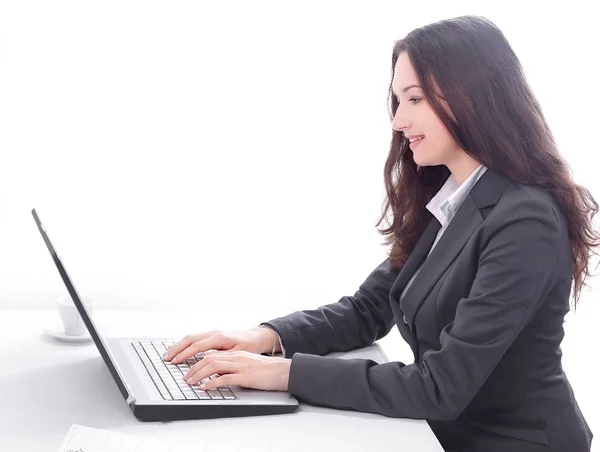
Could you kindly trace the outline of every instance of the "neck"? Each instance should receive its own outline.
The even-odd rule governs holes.
[[[460,161],[458,158],[456,161],[446,165],[451,172],[455,182],[458,187],[480,166],[480,162],[474,159],[465,153],[461,156]]]

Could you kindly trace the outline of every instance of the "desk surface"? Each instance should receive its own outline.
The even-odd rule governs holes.
[[[315,450],[327,450],[326,444],[343,442],[345,450],[387,450],[401,443],[403,450],[436,451],[443,450],[426,422],[421,420],[395,419],[373,414],[329,409],[302,404],[297,412],[292,414],[239,418],[148,423],[138,421],[125,403],[93,343],[79,344],[64,344],[45,335],[43,331],[46,326],[59,323],[58,314],[52,310],[0,310],[0,386],[2,393],[2,408],[0,412],[0,450],[13,450],[18,445],[19,452],[55,451],[72,423],[157,439],[189,443],[195,438],[208,433],[223,441],[259,440],[264,437],[267,442],[279,443],[292,440],[297,447],[304,445]],[[94,315],[101,331],[108,336],[160,336],[178,338],[186,334],[214,328],[244,328],[273,317],[256,312],[182,315],[166,312],[99,311]]]

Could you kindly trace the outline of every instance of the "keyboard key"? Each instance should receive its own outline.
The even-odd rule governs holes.
[[[222,387],[218,388],[219,391],[225,400],[232,400],[237,398],[229,388]]]
[[[212,399],[217,400],[221,400],[225,398],[220,394],[218,390],[214,389],[208,389],[206,392],[209,394]]]
[[[162,389],[160,386],[159,388],[159,392],[160,392],[162,397],[166,400],[172,400],[172,397],[168,390],[163,386]]]
[[[199,399],[212,400],[211,396],[205,391],[197,389],[194,388],[193,390],[198,397]]]
[[[190,389],[191,390],[182,390],[183,393],[187,400],[188,399],[193,400],[197,400],[198,398],[198,397],[194,392],[194,391]]]
[[[168,351],[168,347],[163,344],[165,343],[158,341],[154,342],[154,341],[152,342],[158,353],[161,355]]]

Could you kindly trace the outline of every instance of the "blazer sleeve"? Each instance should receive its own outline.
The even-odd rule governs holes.
[[[389,257],[383,261],[366,279],[353,296],[344,296],[338,302],[326,305],[314,310],[299,311],[261,324],[273,328],[279,335],[286,357],[290,357],[299,352],[321,355],[336,351],[346,351],[359,347],[370,345],[386,335],[395,323],[389,300],[391,287],[399,273],[399,269],[391,269]]]
[[[370,412],[396,417],[436,420],[453,420],[464,410],[515,339],[532,317],[557,281],[558,267],[557,239],[566,239],[566,234],[559,236],[556,218],[550,205],[530,199],[514,203],[498,212],[483,232],[478,267],[469,295],[459,301],[454,320],[442,329],[440,337],[441,349],[426,351],[421,362],[408,365],[398,362],[378,364],[370,360],[357,359],[347,360],[299,354],[293,356],[290,373],[289,392],[300,400],[316,405]]]

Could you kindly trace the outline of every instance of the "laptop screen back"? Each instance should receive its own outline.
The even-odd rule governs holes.
[[[110,355],[102,337],[99,335],[92,319],[88,314],[84,305],[60,258],[51,242],[49,237],[40,219],[36,209],[32,209],[32,214],[42,237],[65,285],[87,329],[102,357],[114,378],[124,398],[127,399],[128,395],[124,384],[111,360]]]

